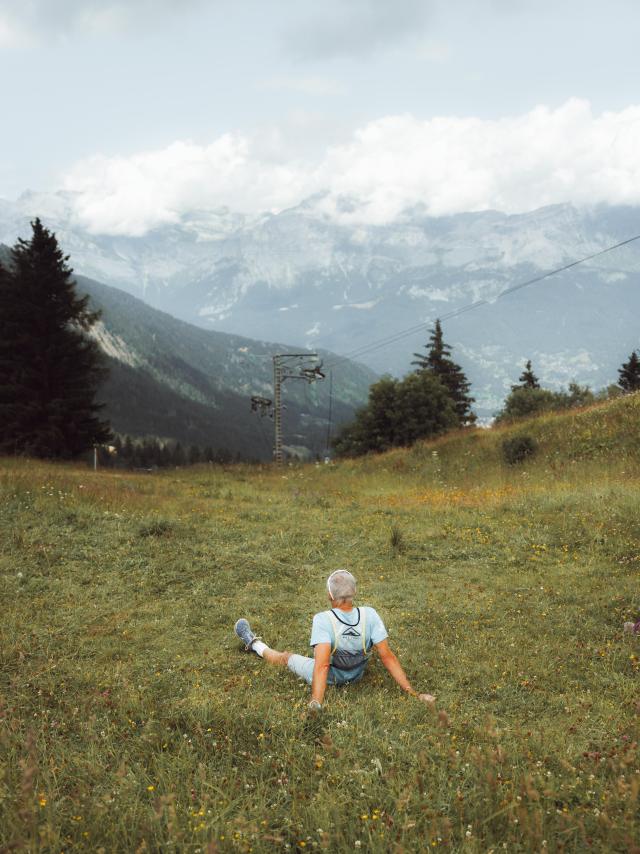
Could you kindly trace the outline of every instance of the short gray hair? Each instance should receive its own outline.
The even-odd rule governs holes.
[[[356,579],[350,572],[344,569],[338,569],[331,573],[327,581],[327,589],[333,601],[348,601],[353,599],[356,594]]]

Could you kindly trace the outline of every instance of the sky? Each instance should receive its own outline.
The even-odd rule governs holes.
[[[141,234],[159,224],[176,221],[191,209],[227,207],[249,213],[286,208],[316,193],[331,216],[387,223],[418,204],[433,215],[492,208],[516,212],[558,202],[640,204],[640,11],[633,0],[322,0],[56,0],[0,0],[0,198],[15,199],[25,191],[71,190],[77,220],[93,232]]]

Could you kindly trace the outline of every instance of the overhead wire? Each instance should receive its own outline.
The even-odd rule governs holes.
[[[490,304],[512,293],[537,283],[634,242],[640,239],[639,234],[591,254],[507,288],[500,292],[494,299],[480,299],[439,316],[440,321],[450,320],[484,305]],[[336,360],[326,365],[326,369],[331,369],[343,363],[383,348],[423,330],[434,320],[428,320],[399,331],[391,335],[355,349],[344,354]]]

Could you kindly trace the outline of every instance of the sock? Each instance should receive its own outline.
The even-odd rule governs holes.
[[[255,640],[251,645],[251,649],[261,657],[263,657],[264,651],[268,649],[267,645],[263,642],[259,640]]]

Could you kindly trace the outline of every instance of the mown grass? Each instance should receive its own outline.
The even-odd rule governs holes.
[[[640,557],[640,400],[637,396],[581,413],[552,416],[515,428],[469,433],[377,458],[331,466],[204,468],[153,475],[90,472],[76,466],[5,460],[0,463],[0,847],[31,851],[271,851],[276,850],[451,851],[638,851],[639,750],[638,641],[622,634],[623,621],[637,616]],[[306,652],[312,614],[325,607],[324,579],[337,566],[349,566],[360,580],[360,601],[377,607],[414,686],[438,694],[436,712],[401,694],[376,660],[360,685],[330,691],[319,719],[306,716],[308,689],[288,673],[242,653],[232,631],[236,617],[246,615],[271,646]],[[532,434],[539,446],[536,457],[519,468],[501,463],[501,439],[519,430]]]

